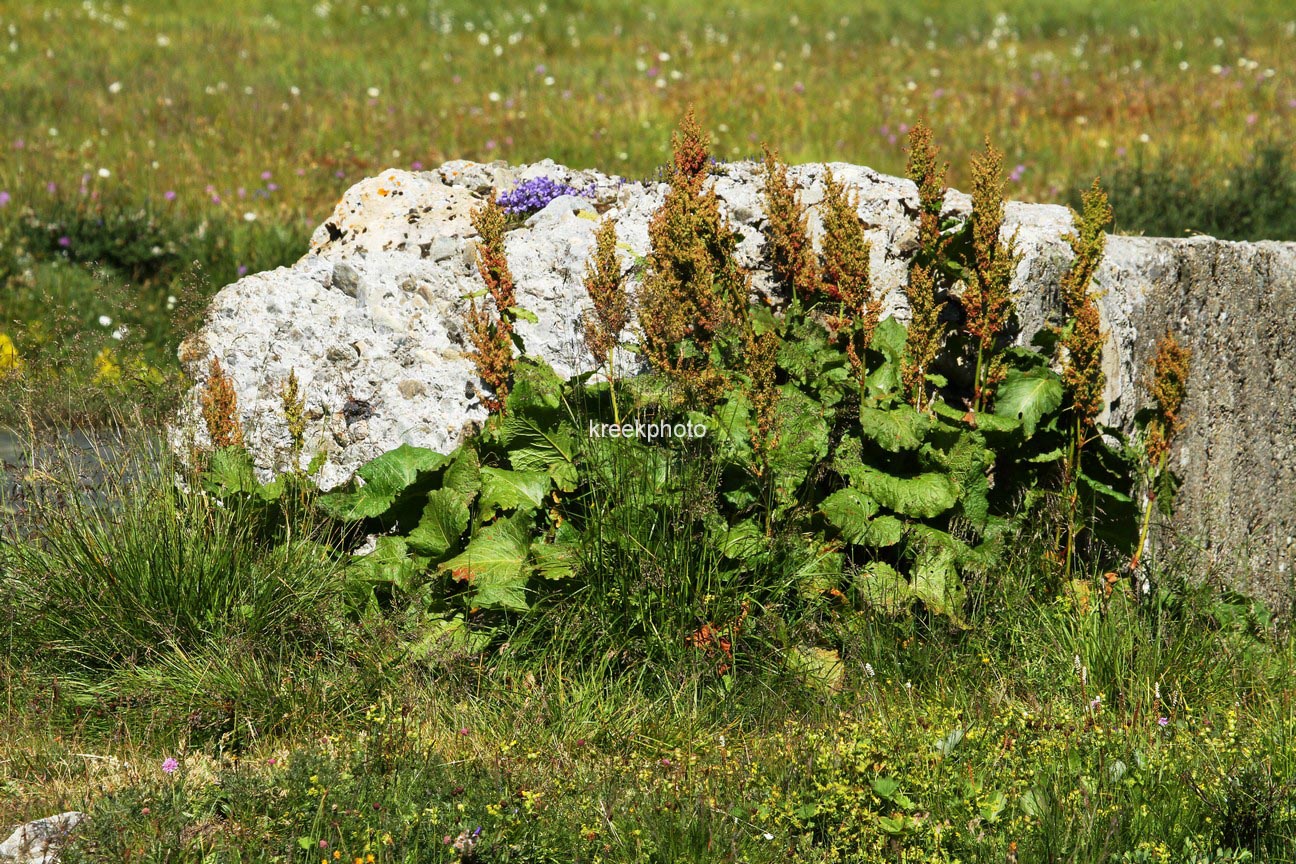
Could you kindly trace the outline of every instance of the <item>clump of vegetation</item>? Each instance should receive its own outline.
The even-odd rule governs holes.
[[[1130,573],[1137,574],[1147,541],[1153,507],[1159,503],[1163,511],[1169,512],[1174,492],[1174,477],[1167,467],[1172,439],[1184,428],[1186,422],[1182,414],[1187,391],[1191,354],[1172,333],[1166,333],[1157,343],[1153,361],[1150,394],[1152,403],[1140,418],[1143,429],[1143,478],[1144,494],[1143,515],[1137,543],[1129,565]]]
[[[774,279],[792,298],[809,299],[820,287],[820,278],[815,253],[809,236],[807,213],[789,179],[786,164],[779,159],[777,152],[766,147],[764,154],[764,186],[763,197],[766,217],[765,230],[767,253]]]

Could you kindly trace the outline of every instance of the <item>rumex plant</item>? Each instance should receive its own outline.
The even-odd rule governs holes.
[[[733,258],[738,236],[721,215],[715,189],[703,187],[708,175],[708,141],[690,109],[674,138],[673,162],[666,199],[649,224],[650,251],[638,299],[638,313],[645,352],[652,365],[676,385],[685,400],[714,398],[724,386],[726,377],[720,356],[726,339],[737,334],[746,321],[750,279]]]
[[[1009,324],[1016,311],[1009,287],[1021,255],[1016,248],[1016,232],[1006,239],[1001,238],[1004,215],[1003,153],[995,150],[987,137],[984,154],[972,158],[973,184],[971,226],[974,265],[966,271],[966,285],[960,300],[965,316],[964,328],[973,339],[976,357],[973,390],[973,408],[978,411],[985,410],[990,403],[994,388],[1005,376],[1007,368],[1001,351],[1006,347]]]
[[[513,278],[506,259],[504,246],[505,212],[495,200],[490,200],[472,212],[471,220],[481,239],[477,247],[478,269],[492,303],[478,305],[478,295],[470,296],[466,312],[469,339],[473,348],[470,356],[487,392],[481,394],[482,402],[492,414],[503,410],[511,387],[514,362],[514,326],[519,314],[516,302]]]
[[[607,370],[615,423],[620,424],[620,414],[616,399],[616,351],[622,333],[630,321],[630,301],[624,287],[621,269],[616,253],[617,237],[615,223],[610,217],[601,223],[595,235],[595,251],[584,276],[584,286],[593,304],[593,309],[584,319],[584,339],[598,366]]]
[[[1172,440],[1184,428],[1183,405],[1186,396],[1191,357],[1191,352],[1180,344],[1174,334],[1166,333],[1157,343],[1153,365],[1150,392],[1152,404],[1143,414],[1143,494],[1142,517],[1137,542],[1128,567],[1132,575],[1137,573],[1148,538],[1152,509],[1159,503],[1167,512],[1174,492],[1174,478],[1167,465]]]
[[[938,163],[939,150],[934,145],[931,132],[925,123],[919,122],[910,131],[906,176],[917,185],[919,194],[918,249],[911,262],[906,292],[911,318],[907,329],[903,378],[907,398],[914,407],[921,409],[927,402],[929,370],[944,345],[945,329],[940,316],[946,302],[939,297],[939,264],[946,254],[950,239],[942,234],[940,217],[946,191],[944,180],[949,165]]]
[[[228,376],[217,358],[213,357],[209,363],[208,377],[200,392],[201,411],[211,445],[215,449],[244,444],[244,438],[237,405],[237,396],[232,379]]]

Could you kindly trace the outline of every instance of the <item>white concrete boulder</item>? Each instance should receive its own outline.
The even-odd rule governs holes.
[[[86,818],[85,814],[73,810],[58,815],[33,821],[17,828],[0,846],[0,864],[55,864],[58,859],[58,852],[67,841],[72,831]]]
[[[594,366],[580,338],[580,316],[590,305],[581,283],[601,211],[615,216],[633,291],[633,259],[648,252],[648,222],[664,197],[665,185],[643,184],[546,162],[525,166],[452,162],[426,172],[386,171],[351,187],[312,237],[310,251],[293,266],[246,277],[218,292],[202,329],[180,349],[195,384],[172,433],[178,450],[206,443],[196,395],[214,355],[235,383],[248,445],[260,470],[285,469],[292,453],[279,392],[293,370],[306,397],[308,419],[303,464],[322,451],[328,459],[317,479],[327,489],[343,483],[360,464],[404,442],[448,451],[484,416],[461,325],[465,294],[480,290],[469,213],[493,190],[504,192],[524,180],[544,176],[586,191],[586,195],[560,197],[507,235],[506,246],[521,305],[540,319],[518,326],[529,353],[544,358],[564,375]],[[1185,477],[1176,532],[1250,591],[1277,601],[1288,596],[1296,550],[1296,243],[1229,243],[1204,237],[1181,240],[1113,236],[1096,277],[1108,339],[1107,356],[1109,421],[1126,425],[1140,405],[1155,339],[1171,329],[1193,350],[1194,366],[1187,409],[1191,424],[1174,449],[1175,466]],[[888,308],[904,318],[903,286],[916,240],[917,190],[911,182],[854,165],[831,164],[834,175],[856,192],[872,244],[874,287],[886,292]],[[1024,340],[1058,314],[1057,283],[1070,260],[1071,213],[1060,206],[1009,203],[1006,230],[1018,229],[1024,256],[1014,284]],[[762,234],[762,168],[756,163],[728,163],[714,182],[727,215],[742,236],[739,259],[753,271],[757,291],[770,287]],[[810,164],[791,168],[816,231],[824,165]],[[951,213],[967,213],[968,196],[951,191],[945,203]]]

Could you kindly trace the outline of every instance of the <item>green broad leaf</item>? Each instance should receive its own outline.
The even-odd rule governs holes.
[[[1042,464],[1056,461],[1065,457],[1065,448],[1060,446],[1044,452],[1030,456],[1026,461],[1030,463]]]
[[[514,319],[527,322],[533,324],[539,324],[539,318],[535,313],[520,306],[512,306],[507,310]]]
[[[863,434],[888,452],[895,453],[916,449],[921,446],[924,435],[932,423],[929,416],[919,412],[908,404],[902,403],[892,408],[877,408],[864,405],[860,412],[860,429]]]
[[[514,366],[513,382],[507,401],[509,414],[526,414],[528,409],[537,408],[555,409],[561,406],[565,383],[548,364],[533,357],[524,356],[518,358]]]
[[[217,450],[210,456],[206,470],[202,471],[201,480],[204,487],[209,493],[219,496],[240,493],[252,494],[259,486],[251,456],[243,446],[226,446]]]
[[[954,482],[943,473],[929,472],[907,477],[892,475],[865,465],[853,471],[852,481],[863,493],[877,501],[886,508],[899,514],[915,518],[930,518],[950,510],[957,501],[958,490]]]
[[[1082,471],[1078,475],[1078,479],[1087,487],[1095,493],[1116,501],[1123,503],[1130,503],[1133,498],[1100,481],[1086,473]]]
[[[904,522],[894,516],[888,515],[882,515],[871,520],[865,532],[860,536],[859,545],[877,548],[883,548],[893,546],[899,543],[904,537],[906,526]]]
[[[517,470],[531,472],[546,471],[559,489],[564,492],[574,491],[578,485],[579,475],[575,464],[577,431],[567,422],[543,425],[534,418],[526,415],[513,415],[504,422],[501,431],[502,441],[508,449],[510,466]]]
[[[545,580],[559,580],[574,577],[579,562],[580,540],[578,532],[571,530],[565,536],[565,532],[560,531],[553,541],[534,541],[530,549],[536,574]]]
[[[894,616],[905,612],[912,606],[913,594],[907,580],[890,565],[880,561],[873,561],[859,571],[855,581],[856,591],[861,601],[866,605],[885,614]]]
[[[873,779],[870,784],[873,791],[880,798],[889,802],[900,790],[900,782],[891,777],[885,776],[880,776]]]
[[[528,512],[541,506],[550,488],[551,476],[545,471],[521,471],[484,467],[480,469],[482,488],[479,504],[479,513],[483,521],[490,518],[496,511],[519,511]]]
[[[401,493],[416,482],[420,475],[438,470],[449,461],[449,457],[426,448],[403,444],[397,448],[382,455],[360,467],[355,474],[364,484],[354,491],[329,493],[320,497],[317,502],[321,510],[331,517],[346,521],[358,521],[363,519],[380,517],[389,510]]]
[[[721,518],[720,523],[710,532],[712,541],[724,557],[733,560],[748,560],[768,551],[769,542],[764,533],[757,525],[754,519],[746,519],[732,526],[724,525]]]
[[[992,790],[987,794],[985,802],[981,806],[979,810],[981,817],[987,822],[992,823],[997,821],[1007,804],[1007,797],[1002,791],[996,790]]]
[[[458,494],[466,504],[470,504],[481,490],[480,464],[476,450],[468,444],[463,444],[451,456],[451,461],[442,479],[442,489],[451,490]]]
[[[776,442],[769,454],[769,463],[776,498],[782,503],[787,504],[794,502],[796,492],[805,481],[809,474],[827,455],[830,429],[823,415],[823,407],[793,385],[784,385],[779,388],[780,396],[776,409]]]
[[[1014,417],[1006,417],[991,413],[957,409],[938,399],[931,403],[935,413],[954,422],[958,426],[987,432],[998,433],[1014,432],[1021,428],[1021,422]]]
[[[933,749],[943,758],[948,758],[955,750],[963,740],[965,736],[965,730],[962,728],[955,728],[945,736],[939,740],[933,745]]]
[[[891,316],[881,322],[875,330],[870,348],[882,355],[883,361],[879,366],[867,375],[865,384],[874,395],[883,395],[897,392],[901,388],[903,361],[907,335],[904,325]]]
[[[435,560],[439,560],[458,546],[462,535],[467,529],[470,519],[469,508],[461,493],[451,488],[441,488],[430,493],[418,525],[408,534],[407,541],[410,548]]]
[[[1063,386],[1059,377],[1048,369],[1033,369],[1025,372],[1010,368],[1005,378],[999,385],[996,392],[995,414],[1001,417],[1013,418],[1020,422],[1026,438],[1032,437],[1040,420],[1060,407],[1063,397]]]
[[[525,587],[528,575],[527,562],[530,540],[527,529],[530,521],[521,514],[489,524],[473,537],[463,552],[440,565],[438,569],[449,572],[453,579],[470,584],[473,591],[471,603],[479,608],[521,612],[529,608],[525,595]]]
[[[815,597],[838,586],[841,582],[844,556],[840,551],[814,551],[809,558],[794,571],[792,578],[802,595],[808,597]]]
[[[947,617],[956,622],[961,621],[966,591],[958,574],[954,550],[948,547],[931,545],[924,548],[919,554],[912,567],[914,597],[922,601],[930,612]]]
[[[349,582],[360,582],[370,585],[389,585],[408,593],[414,588],[416,579],[426,568],[428,559],[410,555],[406,541],[398,536],[384,535],[376,538],[374,549],[365,555],[352,557],[346,568],[345,579]]]
[[[853,487],[847,487],[831,494],[821,503],[820,508],[828,522],[834,526],[848,543],[862,546],[869,531],[871,517],[878,511],[879,504]]]
[[[751,464],[753,457],[751,441],[751,407],[745,395],[740,392],[736,392],[729,395],[727,400],[716,408],[712,419],[702,415],[690,415],[690,419],[695,423],[705,423],[708,427],[711,439],[716,443],[721,458],[746,466]]]
[[[409,656],[416,661],[438,663],[447,662],[458,656],[480,653],[489,645],[493,637],[493,632],[471,629],[461,613],[449,619],[433,619],[423,628],[419,637],[409,648]]]

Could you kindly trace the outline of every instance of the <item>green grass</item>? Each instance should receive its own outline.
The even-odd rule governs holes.
[[[1007,2],[993,8],[943,2],[856,4],[849,14],[825,0],[721,5],[605,3],[595,13],[577,4],[507,2],[481,8],[464,0],[419,4],[206,4],[182,0],[173,4],[22,4],[0,15],[0,114],[7,120],[0,148],[0,330],[14,340],[45,420],[103,416],[121,398],[171,404],[140,381],[176,380],[175,345],[195,325],[205,298],[238,275],[291,262],[348,185],[387,166],[434,166],[451,158],[520,162],[545,159],[647,177],[666,159],[670,131],[690,104],[715,136],[719,158],[747,158],[768,141],[790,161],[845,160],[901,173],[905,128],[926,116],[945,146],[953,185],[968,186],[964,167],[987,133],[1006,151],[1014,199],[1066,201],[1096,174],[1117,179],[1119,228],[1180,236],[1187,230],[1217,230],[1239,237],[1289,237],[1290,166],[1240,195],[1219,191],[1263,142],[1290,149],[1296,90],[1285,55],[1296,20],[1278,0],[1191,0],[1166,17],[1156,3]],[[80,406],[68,405],[67,391],[104,380],[104,360],[121,369],[127,385]],[[15,420],[5,398],[0,417]],[[1239,206],[1253,217],[1231,219]]]

